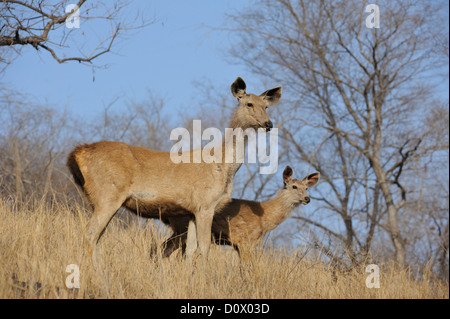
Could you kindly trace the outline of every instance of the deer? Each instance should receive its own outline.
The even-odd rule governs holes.
[[[236,142],[234,138],[231,143],[222,142],[222,146],[225,150],[217,161],[195,163],[175,162],[171,160],[170,153],[143,148],[116,141],[103,141],[76,146],[68,156],[67,165],[76,183],[82,190],[93,211],[84,235],[85,249],[91,257],[95,254],[98,242],[104,230],[116,212],[123,207],[143,217],[156,218],[166,218],[175,215],[193,215],[195,219],[195,235],[196,243],[203,258],[207,258],[209,250],[212,224],[214,213],[231,200],[234,176],[243,162],[225,161],[225,154],[236,147]],[[267,108],[278,103],[282,94],[281,86],[266,91],[259,95],[246,93],[246,82],[239,76],[231,85],[231,94],[239,101],[231,118],[230,129],[262,129],[269,131],[274,127],[267,113]],[[193,158],[197,152],[202,150],[189,150],[189,157]],[[193,254],[194,250],[186,254]]]
[[[212,241],[218,244],[232,246],[241,256],[243,247],[247,252],[258,245],[266,234],[274,229],[291,215],[292,211],[301,204],[306,205],[310,202],[310,198],[307,192],[308,189],[316,186],[320,178],[320,172],[310,174],[301,180],[293,179],[293,169],[287,165],[283,172],[283,187],[274,198],[261,202],[234,198],[218,212],[214,215],[212,227]],[[183,253],[193,245],[191,232],[192,226],[192,216],[184,215],[184,216],[164,218],[162,220],[165,224],[170,226],[173,232],[170,238],[165,241],[163,245],[163,256],[168,257],[176,250],[182,246]]]

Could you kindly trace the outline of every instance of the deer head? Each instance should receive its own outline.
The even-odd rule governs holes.
[[[309,175],[302,180],[292,179],[293,171],[291,167],[287,166],[283,172],[283,176],[284,188],[289,192],[291,196],[290,196],[296,204],[302,204],[306,205],[310,202],[310,198],[306,190],[315,186],[318,182],[321,174],[317,172]]]
[[[240,127],[245,130],[247,128],[253,128],[255,129],[262,128],[269,132],[272,127],[273,129],[273,124],[269,118],[267,111],[268,106],[278,103],[281,98],[282,92],[282,87],[277,87],[266,91],[259,95],[251,94],[246,94],[246,84],[242,78],[238,77],[231,86],[232,95],[237,98],[239,105],[233,117],[232,124],[233,128]]]

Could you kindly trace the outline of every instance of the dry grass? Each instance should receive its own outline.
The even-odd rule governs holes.
[[[0,298],[199,298],[449,298],[449,284],[431,280],[431,275],[424,273],[421,279],[414,278],[409,271],[401,271],[386,265],[381,265],[381,289],[368,289],[365,284],[367,274],[364,269],[355,269],[346,273],[337,273],[335,277],[325,263],[312,255],[302,257],[301,251],[286,253],[272,249],[259,250],[241,266],[234,252],[214,247],[209,258],[205,263],[199,258],[189,263],[176,253],[169,259],[161,258],[160,253],[151,253],[165,238],[149,223],[144,229],[133,225],[125,229],[114,218],[99,243],[100,260],[96,268],[83,254],[82,236],[89,217],[82,208],[74,208],[66,203],[56,203],[49,207],[39,203],[33,205],[33,209],[19,209],[10,203],[0,200]],[[67,275],[66,266],[70,264],[77,264],[80,269],[80,290],[66,289],[65,284]]]

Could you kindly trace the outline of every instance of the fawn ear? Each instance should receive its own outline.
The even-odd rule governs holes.
[[[231,91],[234,97],[238,98],[238,99],[242,97],[246,92],[245,93],[246,87],[246,85],[244,81],[241,77],[239,77],[232,83],[231,87]]]
[[[286,166],[286,167],[283,173],[283,182],[286,184],[290,181],[293,174],[293,171],[291,167],[290,166]]]
[[[307,188],[311,188],[315,186],[318,182],[320,178],[320,173],[316,172],[315,173],[308,175],[304,180],[306,183]]]
[[[282,94],[282,87],[277,87],[266,91],[259,96],[263,98],[263,99],[267,101],[268,105],[272,105],[276,104],[280,101]]]

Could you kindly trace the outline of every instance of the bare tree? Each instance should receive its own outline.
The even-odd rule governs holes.
[[[139,14],[127,18],[127,9],[131,2],[122,0],[103,2],[88,2],[84,0],[80,0],[74,5],[68,0],[61,1],[33,0],[24,1],[12,0],[1,0],[0,5],[0,18],[2,22],[0,28],[0,61],[5,67],[20,52],[20,48],[24,46],[30,46],[38,50],[45,50],[58,62],[76,61],[90,64],[95,59],[111,50],[113,44],[121,31],[141,28],[154,22],[154,18],[150,20]],[[95,35],[99,35],[99,39],[94,39]],[[74,53],[74,47],[80,50]],[[89,34],[89,41],[84,37]]]
[[[122,141],[137,146],[159,150],[165,150],[170,149],[170,126],[171,118],[165,109],[165,102],[163,98],[157,96],[148,90],[148,97],[143,101],[136,101],[116,98],[105,104],[102,111],[93,117],[91,125],[85,127],[81,141],[85,142],[89,141],[108,140]]]
[[[280,115],[289,161],[300,160],[309,164],[322,174],[322,183],[315,191],[322,193],[316,199],[322,203],[322,210],[310,218],[297,217],[342,243],[351,256],[357,247],[361,253],[368,253],[378,231],[382,230],[389,235],[395,259],[401,266],[407,263],[407,244],[405,230],[402,226],[404,208],[416,186],[408,183],[407,173],[423,169],[415,165],[422,159],[445,147],[441,141],[428,138],[435,133],[426,122],[432,120],[429,110],[435,109],[437,104],[432,97],[433,89],[423,80],[425,75],[449,60],[437,55],[433,43],[445,34],[435,14],[440,4],[414,1],[379,2],[381,25],[379,29],[365,27],[367,1],[320,1],[262,0],[247,10],[231,16],[232,24],[231,30],[239,39],[231,53],[257,74],[282,82],[291,97],[289,116]],[[325,220],[320,221],[318,215],[328,216],[327,211],[340,217],[345,231]]]
[[[44,107],[35,102],[31,102],[29,98],[18,92],[11,91],[3,88],[0,93],[0,194],[4,197],[13,196],[19,203],[33,197],[45,197],[53,188],[57,188],[64,192],[62,187],[67,181],[60,176],[65,164],[63,158],[67,141],[71,139],[71,125],[67,114],[58,112],[49,107]]]
[[[448,162],[449,156],[449,114],[448,103],[444,103],[439,107],[434,108],[428,121],[429,129],[432,133],[422,143],[432,145],[438,140],[443,148],[417,160],[415,164],[417,168],[407,173],[408,183],[417,187],[408,195],[409,199],[406,203],[404,217],[401,221],[404,226],[410,259],[414,259],[423,268],[431,268],[442,278],[448,280],[449,272],[448,262],[449,258],[448,254],[449,192]]]

